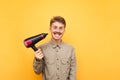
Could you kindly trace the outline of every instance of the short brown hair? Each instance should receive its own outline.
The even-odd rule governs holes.
[[[52,23],[56,22],[56,21],[61,23],[64,24],[65,28],[66,26],[66,22],[64,18],[60,16],[54,16],[50,21],[50,25],[51,27]]]

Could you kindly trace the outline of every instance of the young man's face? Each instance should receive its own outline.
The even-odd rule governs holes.
[[[57,22],[52,23],[51,27],[50,25],[50,31],[52,36],[52,40],[53,39],[56,41],[60,41],[65,31],[65,25],[61,23],[56,21]]]

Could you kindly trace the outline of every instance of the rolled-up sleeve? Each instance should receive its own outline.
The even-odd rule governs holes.
[[[34,72],[37,74],[39,74],[43,71],[43,67],[44,65],[43,60],[38,60],[34,58],[33,65]]]

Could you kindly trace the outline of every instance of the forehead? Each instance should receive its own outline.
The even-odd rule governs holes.
[[[51,24],[53,25],[50,26],[62,27],[66,26],[62,23],[57,21]]]

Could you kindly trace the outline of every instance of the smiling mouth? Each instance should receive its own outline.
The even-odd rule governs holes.
[[[58,32],[54,32],[54,35],[61,35],[63,33]]]

